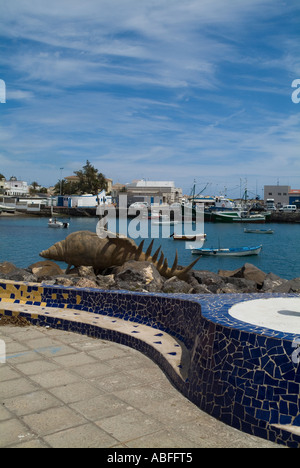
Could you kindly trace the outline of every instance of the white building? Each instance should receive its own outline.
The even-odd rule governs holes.
[[[28,194],[29,194],[29,188],[27,182],[23,181],[18,181],[15,177],[11,177],[10,181],[5,181],[4,184],[4,194],[8,196],[24,196]]]
[[[77,208],[95,208],[100,205],[107,204],[111,204],[111,197],[106,195],[106,191],[104,190],[97,195],[85,194],[87,195],[58,196],[57,207]]]
[[[291,189],[291,187],[286,185],[287,186],[279,185],[266,185],[268,186],[264,186],[264,201],[266,205],[267,201],[268,200],[273,199],[274,201],[275,206],[281,206],[289,204],[289,193]]]
[[[144,201],[150,204],[157,203],[167,203],[172,204],[172,203],[181,201],[182,197],[182,188],[176,188],[174,181],[149,181],[142,179],[143,180],[135,181],[130,184],[126,185],[126,190],[128,198],[130,203],[137,201]]]

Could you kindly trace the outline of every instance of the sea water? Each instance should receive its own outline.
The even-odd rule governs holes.
[[[195,269],[212,271],[217,273],[219,269],[226,270],[233,270],[243,266],[246,262],[251,263],[267,273],[272,272],[283,278],[289,279],[300,277],[300,224],[284,224],[248,225],[237,223],[231,224],[206,222],[203,227],[207,237],[204,247],[218,248],[254,246],[263,245],[262,252],[258,256],[238,257],[200,257]],[[48,219],[36,217],[30,218],[0,216],[0,263],[7,261],[13,263],[18,267],[25,268],[34,263],[43,260],[38,254],[43,250],[48,249],[51,245],[64,239],[68,234],[81,230],[96,232],[98,218],[72,218],[62,220],[70,223],[69,229],[54,229],[48,228]],[[170,230],[170,236],[166,236],[165,226],[163,236],[154,239],[153,253],[160,246],[171,267],[175,257],[176,249],[178,253],[178,263],[184,267],[197,258],[187,249],[185,241],[175,241],[171,236],[174,230],[171,225]],[[270,235],[260,234],[250,234],[244,233],[244,227],[259,229],[273,229],[275,233]],[[149,220],[148,236],[145,237],[144,252],[151,241],[151,225]],[[67,266],[63,263],[58,263],[64,268]],[[143,239],[134,239],[138,243]]]

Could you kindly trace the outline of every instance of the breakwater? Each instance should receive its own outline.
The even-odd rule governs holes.
[[[83,267],[73,268],[67,273],[57,263],[47,260],[34,263],[26,268],[18,268],[14,264],[7,262],[0,264],[0,278],[4,280],[19,281],[71,287],[89,288],[107,290],[123,290],[148,293],[195,294],[241,294],[255,293],[259,294],[270,293],[300,293],[300,278],[287,280],[272,273],[266,273],[250,263],[246,263],[241,267],[235,270],[221,270],[217,273],[205,270],[192,270],[184,281],[175,277],[167,279],[163,277],[152,263],[145,261],[140,262],[131,260],[118,267],[109,268],[101,274],[95,274],[93,267]]]

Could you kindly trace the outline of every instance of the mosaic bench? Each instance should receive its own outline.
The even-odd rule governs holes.
[[[19,315],[36,325],[54,327],[120,343],[137,349],[155,361],[169,377],[177,389],[200,408],[220,420],[242,431],[291,447],[300,447],[300,366],[292,360],[295,335],[243,322],[232,317],[228,312],[235,304],[260,298],[259,294],[211,295],[175,295],[82,289],[0,281],[0,315]],[[263,298],[300,296],[294,295],[267,295]]]

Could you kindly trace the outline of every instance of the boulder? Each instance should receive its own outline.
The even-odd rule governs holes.
[[[98,275],[96,279],[96,281],[98,288],[106,290],[113,289],[117,288],[116,287],[115,279],[114,275],[110,274],[112,275]]]
[[[224,277],[224,280],[226,284],[225,287],[222,287],[222,292],[225,293],[231,292],[244,293],[253,293],[257,292],[257,283],[254,281],[249,279],[233,277]]]
[[[38,280],[36,276],[32,274],[29,270],[16,268],[16,269],[11,272],[12,273],[5,274],[1,274],[1,279],[4,279],[12,281],[21,282],[27,282],[34,283],[38,282]]]
[[[182,280],[178,279],[179,278],[175,276],[165,281],[164,286],[163,284],[162,292],[167,293],[176,293],[191,294],[193,291],[193,287],[186,282]]]
[[[115,269],[115,279],[117,286],[123,289],[135,290],[139,291],[144,290],[151,292],[160,292],[163,286],[164,281],[160,274],[152,263],[146,261],[142,262],[138,262],[132,260],[127,262],[123,265]]]
[[[282,283],[282,284],[275,287],[272,292],[285,293],[300,293],[300,278],[294,278],[296,279],[288,280],[287,281]]]
[[[50,278],[56,276],[61,275],[64,273],[62,269],[56,263],[46,260],[48,261],[41,261],[34,264],[30,265],[28,269],[37,277],[38,281],[46,278]]]
[[[199,284],[195,286],[194,285],[192,293],[195,294],[212,294],[212,292],[208,287],[203,284]]]
[[[277,275],[276,275],[272,273],[268,273],[264,281],[263,286],[261,291],[264,292],[272,292],[278,287],[289,281],[287,280],[282,278]]]
[[[77,282],[74,283],[75,287],[80,288],[89,288],[98,289],[98,286],[96,282],[89,278],[85,278],[81,277]]]
[[[59,285],[67,287],[71,287],[76,285],[76,281],[77,283],[80,279],[81,278],[77,277],[66,275],[62,275],[57,277],[56,276],[54,284],[57,285]]]
[[[205,285],[209,292],[213,293],[217,293],[217,291],[223,287],[225,287],[225,283],[223,279],[217,274],[209,271],[203,270],[197,270],[193,271],[193,277],[197,280],[200,285]]]
[[[78,274],[80,277],[87,278],[85,277],[91,278],[95,278],[96,276],[94,272],[94,268],[91,266],[82,266],[78,267]]]
[[[225,270],[219,270],[218,272],[219,276],[226,278],[243,278],[247,280],[250,280],[256,283],[258,288],[260,289],[262,287],[267,274],[252,264],[248,263],[244,264],[241,268],[231,271]]]
[[[241,277],[247,280],[249,280],[254,281],[257,285],[261,287],[262,286],[267,275],[261,270],[252,264],[246,263],[242,268],[242,275]]]
[[[17,267],[13,264],[9,262],[5,262],[1,264],[0,265],[0,275],[4,275],[9,274],[18,269],[17,268]]]

